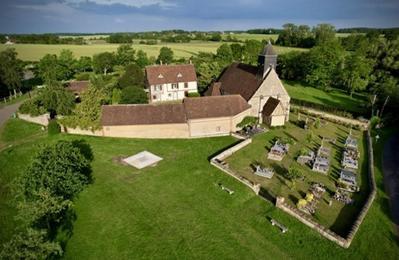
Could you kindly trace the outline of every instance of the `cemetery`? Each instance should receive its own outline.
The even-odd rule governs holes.
[[[253,183],[258,184],[275,198],[279,196],[285,198],[285,202],[303,212],[325,227],[340,235],[345,236],[359,213],[367,198],[369,191],[368,187],[366,147],[365,132],[351,127],[310,116],[291,113],[289,122],[283,127],[271,128],[266,132],[253,136],[251,143],[224,160],[224,164],[237,174]]]

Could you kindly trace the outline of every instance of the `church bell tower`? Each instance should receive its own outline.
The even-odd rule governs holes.
[[[277,63],[277,54],[274,50],[270,40],[269,40],[267,44],[265,46],[262,52],[258,56],[258,67],[260,72],[262,76],[262,78],[264,78],[271,68],[276,69]]]

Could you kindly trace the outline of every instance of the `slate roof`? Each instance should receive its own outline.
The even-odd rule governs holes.
[[[194,64],[184,64],[182,65],[159,65],[147,66],[145,69],[146,73],[147,81],[149,85],[164,84],[170,83],[187,82],[197,81],[197,79]]]
[[[280,103],[281,102],[277,99],[272,97],[269,97],[265,104],[263,108],[262,113],[265,116],[271,116],[272,114]]]
[[[269,41],[267,45],[266,44],[261,54],[262,55],[269,55],[267,56],[277,55],[277,54],[274,49],[270,41]]]
[[[223,117],[234,116],[250,108],[250,105],[239,95],[230,95],[228,96],[200,97],[190,98],[185,98],[182,103],[174,104],[148,104],[126,105],[106,105],[102,106],[102,112],[101,123],[103,126],[122,125],[135,125],[158,124],[185,123],[191,119]]]
[[[228,95],[237,94],[241,95],[244,99],[248,101],[254,95],[256,91],[259,87],[262,82],[262,78],[258,74],[258,67],[246,64],[240,63],[233,63],[223,72],[218,81],[221,83],[221,93],[224,95]]]

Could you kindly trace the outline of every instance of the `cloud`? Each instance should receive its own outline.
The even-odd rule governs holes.
[[[157,5],[164,8],[168,8],[171,7],[176,6],[176,4],[172,2],[163,0],[65,0],[65,3],[77,5],[81,4],[94,3],[94,4],[107,6],[114,5],[122,5],[130,7],[141,8],[147,6],[152,6]]]

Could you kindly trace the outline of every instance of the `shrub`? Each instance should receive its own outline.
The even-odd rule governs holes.
[[[380,122],[380,118],[376,116],[373,116],[370,120],[370,127],[371,129],[375,129],[375,128]]]
[[[88,80],[91,78],[89,77],[93,74],[90,72],[83,72],[75,74],[75,79],[79,81]]]
[[[46,111],[39,99],[35,98],[34,99],[30,99],[24,102],[19,108],[19,112],[23,114],[28,114],[32,116],[38,116],[46,113]]]
[[[61,132],[61,128],[59,124],[58,124],[56,120],[50,120],[48,126],[48,135],[55,135]]]
[[[200,94],[196,92],[191,92],[193,93],[188,93],[188,97],[200,97]]]
[[[241,122],[237,124],[237,127],[244,128],[242,127],[252,126],[256,125],[258,121],[258,118],[256,117],[250,116],[246,116]]]

